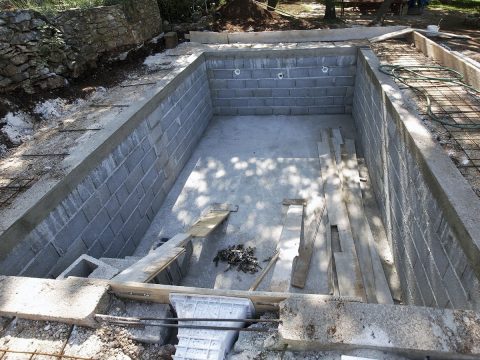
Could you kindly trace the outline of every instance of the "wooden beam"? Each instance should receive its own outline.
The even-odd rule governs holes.
[[[342,169],[344,182],[343,185],[344,196],[347,208],[357,253],[360,270],[364,285],[367,301],[370,303],[377,303],[375,287],[375,282],[371,257],[370,253],[369,238],[371,234],[370,228],[365,217],[360,185],[357,159],[355,153],[348,152],[345,146],[342,146]],[[350,139],[345,141],[351,142]]]
[[[359,246],[358,252],[359,256],[362,275],[367,292],[367,299],[375,297],[376,302],[384,304],[394,304],[390,289],[375,243],[374,237],[364,211],[363,201],[360,184],[360,176],[358,168],[358,161],[356,155],[355,143],[352,139],[347,139],[345,145],[346,156],[344,169],[345,171],[346,186],[348,208],[349,214],[352,220],[352,230]]]
[[[295,258],[298,254],[301,240],[304,206],[302,205],[290,205],[288,209],[278,246],[279,250],[279,258],[275,266],[270,285],[271,291],[277,291],[284,292],[289,291],[291,282],[293,263]]]
[[[208,213],[196,221],[188,231],[188,232],[192,237],[201,238],[206,237],[218,227],[229,215],[231,211],[225,210],[219,210],[221,211],[214,210],[210,210]]]
[[[315,216],[320,221],[315,221],[316,227],[316,231],[308,236],[304,236],[304,242],[299,251],[299,255],[296,259],[294,264],[291,285],[298,288],[304,288],[310,266],[311,260],[314,250],[315,243],[323,243],[326,229],[320,226],[324,218],[325,206],[325,201],[322,201],[319,209],[315,211]],[[315,274],[315,276],[319,276],[322,274]]]
[[[277,261],[280,253],[277,249],[276,251],[265,268],[263,269],[254,282],[248,290],[251,291],[255,291],[265,276]]]
[[[237,290],[219,289],[201,288],[140,283],[136,283],[130,282],[126,283],[116,282],[112,280],[108,281],[104,280],[94,280],[102,283],[109,284],[112,292],[117,296],[122,298],[136,300],[170,304],[169,295],[173,293],[197,295],[210,296],[220,296],[246,298],[251,300],[256,310],[260,312],[278,310],[278,304],[283,301],[291,297],[300,297],[307,300],[321,300],[330,301],[339,300],[339,298],[328,295],[319,295],[297,294],[282,292],[248,291]],[[362,301],[359,298],[345,297],[341,297],[346,301]]]
[[[160,247],[151,252],[137,262],[114,277],[113,280],[117,281],[126,282],[130,281],[137,282],[148,282],[154,279],[156,276],[170,265],[181,255],[185,253],[185,248],[176,247],[174,248],[164,248],[161,245]]]
[[[342,296],[364,297],[364,290],[361,277],[359,273],[356,268],[356,260],[351,253],[338,252],[334,253],[335,265],[338,282],[339,290],[339,295]]]

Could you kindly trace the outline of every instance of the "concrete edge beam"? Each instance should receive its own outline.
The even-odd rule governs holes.
[[[463,74],[465,82],[474,87],[480,90],[480,69],[476,66],[436,43],[418,32],[414,31],[412,36],[415,47],[421,50],[424,55],[438,61],[441,65],[453,68],[455,70]]]
[[[278,340],[271,346],[292,351],[317,351],[337,349],[343,350],[370,349],[394,353],[414,358],[423,358],[427,356],[437,359],[477,359],[480,355],[480,313],[468,310],[457,310],[398,305],[354,303],[342,301],[307,301],[297,298],[289,298],[280,304],[280,318],[282,322],[279,328]]]
[[[98,324],[93,316],[97,313],[103,313],[108,307],[110,300],[108,283],[79,278],[62,280],[0,276],[0,316],[14,316],[25,319],[45,321],[53,321],[95,328]]]
[[[207,44],[213,44],[217,43],[221,44],[240,43],[297,43],[323,41],[342,41],[367,39],[379,36],[391,32],[402,30],[407,26],[390,26],[386,27],[358,27],[352,32],[352,28],[338,29],[299,30],[244,33],[224,33],[208,32],[190,31],[190,41]]]
[[[63,161],[62,166],[65,171],[65,176],[60,180],[44,178],[35,183],[32,187],[15,199],[14,203],[9,208],[4,210],[0,222],[0,261],[4,259],[17,244],[22,239],[31,231],[92,171],[107,156],[150,114],[157,108],[160,103],[174,91],[177,85],[183,81],[204,62],[204,56],[202,52],[187,65],[181,65],[165,77],[158,85],[151,97],[133,104],[118,116],[115,121],[108,124],[89,141],[81,144]]]
[[[372,82],[381,92],[386,109],[396,121],[397,128],[412,154],[416,160],[430,190],[444,212],[446,218],[454,233],[459,240],[466,256],[477,277],[480,278],[480,223],[477,218],[480,213],[480,201],[469,184],[440,146],[434,142],[429,131],[423,124],[418,115],[405,108],[405,102],[399,91],[398,87],[393,79],[378,70],[380,62],[371,49],[359,49],[359,61],[365,61],[367,74]]]

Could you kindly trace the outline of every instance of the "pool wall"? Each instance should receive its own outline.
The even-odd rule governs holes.
[[[478,218],[480,211],[479,199],[440,146],[433,141],[430,134],[418,117],[404,108],[402,95],[393,80],[378,71],[379,61],[370,49],[359,49],[353,108],[353,116],[360,136],[362,148],[385,226],[402,286],[404,301],[409,304],[480,310],[480,230]]]
[[[315,49],[295,50],[244,50],[210,53],[206,56],[206,60],[215,115],[307,115],[351,113],[356,66],[356,46],[327,46]]]
[[[81,175],[70,174],[25,215],[9,229],[1,234],[2,250],[0,257],[0,273],[4,275],[16,275],[36,277],[56,277],[84,252],[94,257],[122,257],[132,254],[154,217],[212,117],[212,106],[204,61],[202,55],[175,77],[130,117],[91,154],[92,158],[83,160],[79,167],[85,166],[90,169],[78,170]]]

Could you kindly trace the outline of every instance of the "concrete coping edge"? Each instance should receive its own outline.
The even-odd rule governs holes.
[[[378,69],[380,62],[371,49],[360,48],[358,62],[363,61],[367,64],[366,69],[372,79],[375,86],[380,88],[386,108],[394,117],[404,140],[418,163],[421,171],[439,205],[445,213],[445,218],[456,236],[460,240],[460,244],[476,276],[480,279],[480,223],[477,218],[480,213],[480,200],[474,192],[470,185],[440,146],[434,142],[429,131],[422,122],[419,116],[404,106],[404,98],[395,82],[388,75],[381,73]]]

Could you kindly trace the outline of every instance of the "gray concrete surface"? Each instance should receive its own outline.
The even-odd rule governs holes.
[[[256,247],[256,254],[261,264],[274,253],[281,231],[287,207],[281,205],[284,198],[310,198],[321,191],[318,182],[320,171],[316,145],[322,127],[341,126],[346,136],[354,138],[354,130],[351,116],[344,115],[317,116],[215,117],[195,151],[173,187],[137,250],[136,255],[145,254],[153,242],[159,237],[170,237],[187,229],[208,205],[215,202],[226,202],[239,205],[239,211],[231,214],[224,226],[216,231],[207,239],[194,241],[194,248],[189,271],[181,285],[190,286],[245,290],[255,281],[255,274],[246,274],[232,270],[224,272],[226,265],[221,263],[216,268],[212,260],[219,250],[238,243]],[[321,289],[314,276],[309,276],[304,293],[328,293],[328,289]],[[260,285],[259,290],[268,288],[271,271]]]
[[[85,279],[72,279],[58,280],[0,276],[0,317],[16,316],[23,319],[54,321],[90,327],[96,327],[97,323],[94,318],[95,313],[103,313],[107,308],[109,304],[108,284],[101,284]]]
[[[378,71],[379,62],[371,50],[361,49],[359,54],[353,113],[367,166],[385,227],[400,279],[404,302],[408,304],[465,309],[480,309],[480,224],[477,219],[480,212],[480,202],[469,185],[443,150],[436,144],[418,116],[405,108],[405,101],[392,79]]]
[[[283,322],[279,327],[278,338],[274,347],[283,348],[287,346],[289,350],[348,350],[364,348],[403,354],[411,358],[454,359],[478,359],[480,355],[480,313],[468,310],[435,309],[423,307],[357,303],[341,301],[335,302],[316,301],[315,303],[292,298],[280,303],[280,318]]]

